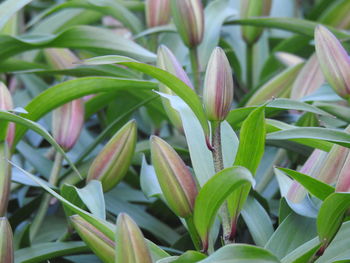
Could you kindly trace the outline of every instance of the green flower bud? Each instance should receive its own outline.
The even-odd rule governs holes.
[[[10,225],[8,221],[5,217],[1,217],[3,218],[0,218],[0,262],[7,263],[12,263],[14,262],[13,241],[13,236],[12,231]]]
[[[148,28],[164,25],[169,23],[170,19],[170,4],[169,0],[147,0],[145,1],[146,21]]]
[[[0,110],[4,110],[8,111],[13,109],[13,104],[12,97],[8,89],[3,82],[0,81]],[[11,147],[14,139],[15,129],[15,124],[11,122],[7,125],[6,136],[6,140],[9,146],[10,147]]]
[[[240,19],[245,19],[253,17],[267,16],[269,15],[272,3],[272,0],[241,0],[240,15]],[[263,28],[251,26],[242,26],[241,28],[242,36],[246,43],[250,45],[254,44],[260,37],[263,31]]]
[[[94,180],[99,180],[102,184],[104,191],[109,191],[119,183],[123,178],[127,172],[131,163],[132,159],[135,149],[137,137],[137,128],[136,123],[133,119],[123,126],[110,140],[105,146],[95,159],[92,164],[89,170],[87,178],[87,182]]]
[[[317,57],[314,53],[308,60],[299,73],[292,87],[291,94],[291,99],[299,99],[310,94],[320,87],[325,81],[324,77],[321,70]]]
[[[135,222],[125,213],[120,213],[117,220],[116,239],[117,244],[116,249],[116,253],[115,262],[132,263],[152,263],[152,259],[146,243],[142,233]]]
[[[160,138],[152,135],[151,140],[151,152],[152,160],[159,183],[165,198],[169,206],[174,212],[177,215],[181,217],[186,218],[192,215],[195,201],[198,192],[196,183],[189,170],[176,152],[170,145]]]
[[[157,66],[162,69],[174,75],[181,80],[187,85],[193,89],[193,87],[186,73],[183,69],[181,65],[177,60],[173,53],[165,46],[161,45],[158,49],[157,60]],[[172,123],[178,130],[182,131],[183,129],[182,122],[181,118],[179,114],[171,105],[168,99],[162,98],[162,103],[167,115]],[[159,88],[160,91],[166,94],[175,95],[173,91],[163,84],[160,83]]]
[[[81,238],[93,252],[96,256],[100,258],[103,262],[108,263],[114,263],[115,253],[115,242],[110,239],[95,227],[80,216],[78,215],[72,215],[70,219],[74,228],[77,232]]]
[[[233,99],[234,87],[231,68],[227,58],[224,52],[221,48],[217,47],[213,51],[211,55],[207,66],[204,84],[203,101],[206,113],[208,120],[213,121],[223,121],[226,117],[230,110]]]
[[[64,150],[69,151],[74,146],[80,135],[80,133],[84,123],[84,104],[81,99],[77,99],[66,104],[58,108],[53,111],[52,124],[52,130],[53,136],[56,141]]]
[[[186,46],[190,47],[194,47],[198,45],[202,42],[204,31],[204,14],[202,5],[201,0],[171,0],[171,10],[174,22],[179,33],[182,39]]]
[[[297,76],[301,69],[304,64],[301,63],[286,69],[270,80],[257,90],[249,100],[246,104],[246,106],[251,106],[258,105],[264,103],[269,100],[278,97],[282,98],[285,97],[289,97],[291,90],[291,88]]]
[[[326,79],[338,95],[346,99],[350,99],[350,59],[348,54],[339,41],[328,29],[323,26],[317,26],[315,32],[315,43],[316,53],[323,73]]]

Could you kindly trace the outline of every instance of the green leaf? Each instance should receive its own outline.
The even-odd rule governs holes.
[[[305,35],[309,37],[313,38],[315,28],[319,23],[296,18],[290,18],[292,17],[284,18],[278,18],[272,17],[270,18],[260,18],[242,19],[234,20],[224,23],[227,25],[248,25],[262,27],[275,28],[289,31],[295,33]],[[339,38],[348,38],[350,35],[342,31],[336,29],[332,27],[327,26],[327,28]]]
[[[174,263],[195,263],[201,260],[206,258],[207,257],[206,255],[196,251],[192,251],[190,250],[188,251],[187,251],[176,259],[177,260],[171,261]]]
[[[199,261],[199,263],[213,263],[211,262],[220,263],[278,263],[280,262],[273,254],[266,250],[262,248],[250,245],[242,244],[230,244],[232,245],[227,245],[221,248],[202,261]]]
[[[17,12],[26,5],[33,1],[34,0],[6,0],[0,4],[0,30],[1,30],[10,18]]]
[[[305,139],[313,139],[322,140],[335,143],[346,147],[350,147],[350,134],[346,132],[338,130],[326,128],[312,127],[303,127],[299,128],[295,128],[281,131],[274,132],[267,134],[266,139],[271,140],[282,140],[303,139],[299,141],[303,141]]]
[[[194,212],[193,216],[195,225],[200,236],[203,242],[207,240],[209,233],[211,227],[214,221],[217,212],[221,205],[228,196],[238,188],[245,184],[253,185],[254,181],[250,172],[244,167],[235,166],[233,167],[224,169],[212,177],[207,182],[199,192],[195,202]]]
[[[267,243],[269,239],[272,235],[274,231],[273,226],[271,220],[269,216],[265,210],[258,201],[251,197],[248,197],[243,208],[241,212],[243,218],[256,245],[263,247]]]
[[[320,247],[321,245],[317,237],[303,244],[291,252],[283,258],[281,259],[281,263],[302,263],[309,262],[310,258],[315,254]]]
[[[315,196],[321,200],[324,200],[335,191],[335,188],[314,178],[310,176],[290,169],[284,168],[276,168],[282,171],[297,181],[307,189],[311,194]]]
[[[73,163],[68,157],[65,152],[57,143],[47,131],[40,125],[34,122],[20,116],[4,111],[0,110],[0,120],[10,121],[20,125],[22,126],[16,127],[17,130],[21,128],[24,129],[30,129],[34,131],[39,134],[47,140],[56,150],[62,154],[69,164],[77,174],[78,175],[80,176],[80,174]]]
[[[25,108],[29,113],[25,115],[28,119],[36,121],[52,110],[70,101],[86,95],[104,92],[110,92],[119,90],[136,89],[151,90],[156,87],[156,84],[148,81],[142,81],[105,77],[87,77],[67,81],[56,85],[46,90],[34,98]],[[16,129],[15,144],[21,139],[27,129],[24,127],[19,127]]]
[[[282,258],[306,242],[310,240],[316,236],[315,220],[305,217],[300,216],[295,214],[290,214],[282,223],[277,229],[271,237],[267,244],[266,244],[265,248],[275,254],[278,258]]]
[[[258,167],[264,152],[265,142],[265,135],[266,131],[265,126],[265,107],[263,106],[252,111],[243,123],[240,132],[240,139],[238,151],[236,156],[235,165],[243,166],[250,170],[254,176]]]
[[[132,41],[122,37],[119,37],[110,30],[89,26],[74,26],[56,35],[34,35],[22,37],[16,37],[5,35],[0,35],[0,59],[5,61],[5,59],[29,50],[52,47],[63,48],[70,48],[94,51],[103,54],[115,53],[123,55],[127,55],[148,62],[155,60],[155,54],[149,51]]]
[[[207,119],[201,102],[197,94],[189,87],[183,82],[173,75],[163,70],[153,66],[135,61],[129,58],[120,56],[103,56],[101,57],[97,57],[86,60],[82,63],[89,65],[114,64],[120,64],[139,71],[149,75],[161,82],[169,88],[181,98],[191,108],[193,112],[197,117],[202,127],[205,134],[206,138],[209,138],[209,127]]]
[[[15,251],[15,263],[31,263],[44,262],[53,258],[62,256],[69,255],[76,253],[83,253],[91,251],[83,242],[70,241],[72,242],[55,242],[43,243],[37,244],[27,248],[25,248]]]
[[[338,231],[342,224],[345,218],[345,215],[348,210],[350,206],[350,193],[333,193],[326,198],[322,204],[318,214],[317,221],[317,229],[319,236],[320,241],[327,246],[332,240]]]

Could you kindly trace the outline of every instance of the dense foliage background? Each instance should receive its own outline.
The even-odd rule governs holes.
[[[348,221],[350,202],[350,137],[348,125],[350,121],[350,60],[349,56],[350,0],[306,0],[157,0],[2,0],[0,7],[0,263],[21,262],[204,262],[300,262],[350,262],[350,225]]]

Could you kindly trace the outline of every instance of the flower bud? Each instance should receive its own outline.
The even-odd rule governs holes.
[[[240,15],[240,19],[245,19],[253,17],[268,16],[270,12],[272,3],[272,0],[241,0]],[[251,26],[241,26],[242,36],[246,43],[250,45],[254,44],[259,38],[263,32],[263,28]]]
[[[8,161],[9,157],[10,159],[10,154],[9,149],[6,142],[2,141],[1,143],[0,141],[0,217],[5,216],[7,209],[8,202],[10,193],[11,178],[10,167]]]
[[[8,221],[5,217],[1,217],[3,218],[0,218],[0,262],[8,263],[12,263],[14,262],[13,241],[13,236],[12,231],[10,225]]]
[[[125,213],[119,214],[117,219],[116,240],[117,245],[116,248],[116,253],[115,262],[132,263],[152,263],[152,259],[150,253],[143,235],[141,231],[135,222]]]
[[[182,39],[186,46],[190,47],[194,47],[198,45],[202,42],[204,31],[204,13],[202,4],[200,0],[171,0],[171,10],[173,19],[177,29]]]
[[[49,64],[55,69],[66,69],[74,67],[76,62],[79,61],[78,57],[72,52],[68,49],[53,48],[49,48],[44,50],[44,54]]]
[[[136,123],[133,119],[123,126],[110,140],[105,146],[95,159],[89,169],[87,178],[87,182],[94,180],[99,180],[101,183],[104,191],[106,192],[110,190],[118,184],[123,178],[127,172],[131,163],[132,159],[135,149],[137,137],[137,128]]]
[[[328,29],[323,26],[317,26],[315,32],[315,43],[316,53],[323,73],[326,79],[338,95],[346,99],[350,99],[350,59],[348,54],[339,41]]]
[[[13,108],[12,96],[11,95],[8,89],[5,85],[5,84],[0,81],[0,110],[12,110]],[[15,129],[15,124],[11,122],[10,122],[7,127],[7,129],[6,140],[9,146],[10,147],[11,147],[14,139]]]
[[[78,215],[72,215],[70,219],[74,228],[81,238],[93,252],[99,258],[104,262],[110,263],[114,262],[115,254],[115,242],[110,239],[95,227],[80,216]]]
[[[308,60],[299,73],[292,87],[291,96],[292,99],[299,99],[310,94],[320,87],[325,81],[324,77],[321,70],[317,57],[314,53]]]
[[[185,83],[185,84],[193,89],[193,87],[186,73],[172,52],[165,46],[161,45],[158,49],[157,58],[157,66],[162,69],[174,75]],[[179,114],[171,105],[168,99],[162,98],[162,103],[165,110],[171,122],[178,130],[182,131],[183,129],[181,118]],[[175,95],[173,91],[163,84],[160,83],[159,88],[160,91],[166,94]]]
[[[177,153],[170,145],[160,138],[152,135],[151,140],[151,152],[152,160],[159,183],[165,198],[169,206],[174,212],[178,216],[185,218],[189,217],[192,213],[196,197],[198,193],[196,183],[191,173]]]
[[[148,28],[164,25],[169,23],[170,19],[170,0],[146,0],[145,5],[146,17],[146,21]]]
[[[304,62],[304,59],[300,57],[290,53],[284,52],[276,52],[275,55],[276,58],[282,63],[286,66],[289,67],[294,66],[300,63]]]
[[[210,57],[207,68],[204,82],[203,101],[206,113],[208,120],[213,121],[223,121],[226,117],[231,108],[231,106],[233,99],[234,87],[231,68],[227,58],[224,52],[220,47],[216,47],[213,51]]]
[[[348,154],[346,159],[343,165],[339,174],[338,180],[336,186],[336,192],[350,192],[350,154]]]
[[[246,106],[252,106],[261,104],[271,99],[278,97],[281,98],[290,96],[291,89],[296,77],[304,64],[301,63],[286,69],[270,80],[257,90],[249,100],[246,104]]]
[[[56,141],[64,150],[69,151],[75,144],[79,137],[82,128],[84,123],[84,104],[81,99],[77,99],[66,104],[58,108],[53,111],[52,124],[52,130],[53,136]]]

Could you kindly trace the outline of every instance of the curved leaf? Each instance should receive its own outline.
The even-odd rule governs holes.
[[[0,31],[3,27],[12,16],[18,11],[26,5],[33,1],[34,0],[9,0],[2,2],[0,5]]]
[[[211,227],[214,221],[217,212],[221,205],[228,196],[238,188],[246,183],[250,185],[254,184],[254,180],[249,170],[243,167],[235,166],[233,167],[224,169],[212,177],[207,182],[200,191],[196,199],[195,204],[193,218],[195,225],[199,235],[204,243],[206,242]]]

